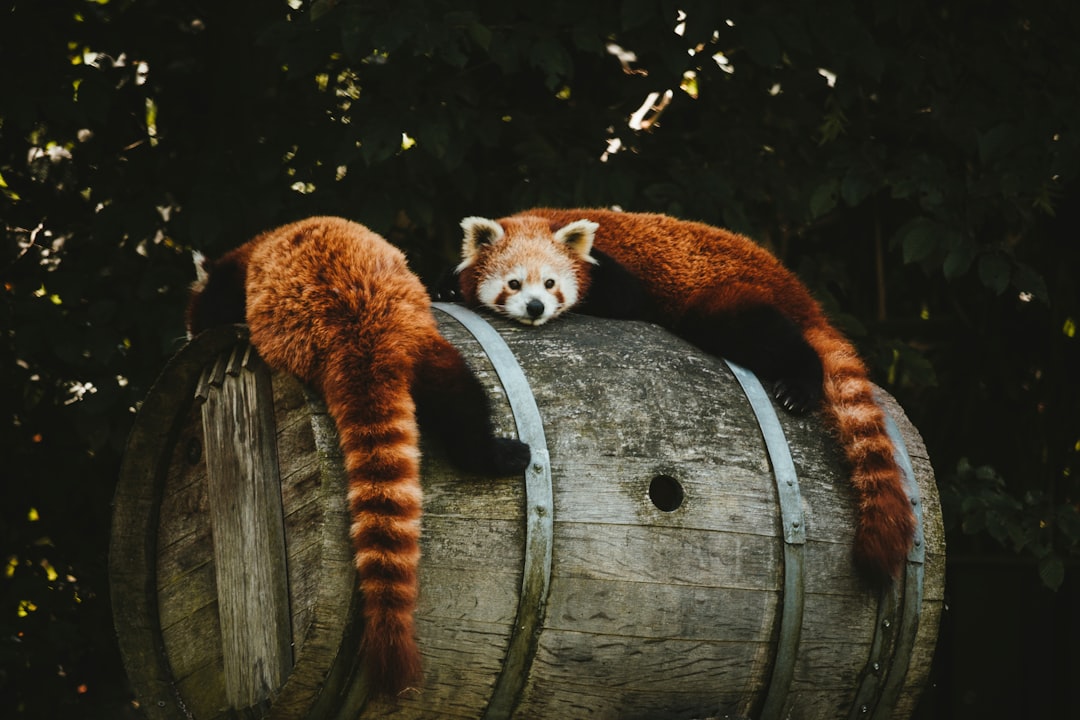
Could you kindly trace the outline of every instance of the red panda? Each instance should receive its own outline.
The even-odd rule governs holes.
[[[527,444],[492,436],[485,393],[458,351],[439,334],[425,287],[407,267],[404,255],[378,235],[358,224],[334,217],[314,217],[266,232],[202,268],[187,308],[187,328],[192,335],[216,323],[247,322],[252,344],[269,366],[301,378],[321,394],[338,429],[347,477],[351,531],[364,606],[363,656],[374,691],[393,695],[421,680],[421,659],[414,637],[413,614],[417,598],[421,503],[418,415],[421,425],[433,425],[445,439],[448,454],[460,467],[496,476],[522,472],[530,458]]]
[[[900,574],[914,536],[915,518],[886,428],[884,414],[875,401],[867,370],[851,344],[832,326],[807,288],[768,251],[742,235],[706,225],[661,215],[586,209],[535,209],[501,219],[464,218],[462,260],[456,269],[462,298],[529,325],[540,325],[568,311],[605,316],[651,320],[663,325],[706,351],[747,367],[772,386],[775,397],[787,410],[801,412],[822,406],[846,457],[858,501],[859,515],[854,553],[857,566],[873,580],[886,583]]]

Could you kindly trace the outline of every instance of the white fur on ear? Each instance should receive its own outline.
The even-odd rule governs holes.
[[[454,270],[459,273],[473,263],[481,247],[485,245],[490,245],[502,239],[505,233],[501,225],[493,220],[475,216],[470,216],[463,219],[460,224],[464,232],[462,247],[462,261]]]
[[[192,250],[192,257],[196,273],[196,280],[192,283],[191,290],[200,291],[205,287],[209,274],[206,266],[208,261],[205,255],[197,250]]]
[[[555,232],[554,237],[556,241],[564,244],[582,259],[593,264],[597,264],[597,260],[590,255],[596,232],[599,227],[598,223],[585,219],[581,219],[568,224]]]
[[[475,216],[471,216],[463,219],[460,224],[465,233],[465,243],[472,242],[477,246],[494,243],[501,239],[505,233],[501,225],[494,220]]]

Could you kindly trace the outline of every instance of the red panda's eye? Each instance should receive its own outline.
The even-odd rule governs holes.
[[[554,279],[547,279],[544,284],[545,288],[550,290],[554,287],[556,283]]]
[[[515,291],[521,289],[521,282],[516,279],[510,279],[507,284],[510,289]]]

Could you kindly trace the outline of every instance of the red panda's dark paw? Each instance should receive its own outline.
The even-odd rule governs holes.
[[[505,476],[516,475],[524,472],[530,461],[531,453],[529,445],[512,438],[492,438],[486,449],[481,455],[472,457],[468,463],[475,472],[491,476]]]
[[[776,380],[773,385],[773,395],[782,407],[789,412],[796,414],[805,414],[820,407],[822,396],[821,383],[816,380],[808,382],[798,379],[789,379]]]
[[[460,290],[457,271],[452,266],[445,269],[431,289],[430,294],[433,300],[443,302],[462,302],[462,298]]]
[[[515,439],[507,438],[495,438],[493,442],[493,460],[492,467],[494,472],[499,475],[523,473],[531,460],[531,451],[529,445]]]

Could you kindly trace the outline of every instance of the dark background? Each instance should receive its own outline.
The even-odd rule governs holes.
[[[461,216],[505,214],[534,204],[601,205],[666,212],[743,231],[770,247],[810,285],[923,433],[936,469],[948,526],[948,598],[932,680],[917,714],[921,718],[1078,717],[1080,672],[1080,404],[1077,271],[1080,216],[1080,4],[1073,2],[822,0],[812,3],[614,0],[324,1],[37,0],[5,3],[0,10],[0,392],[3,492],[0,521],[0,716],[34,718],[123,716],[131,703],[111,624],[106,557],[112,496],[123,445],[136,408],[165,361],[183,342],[181,316],[194,248],[216,255],[263,229],[316,213],[340,214],[365,223],[407,251],[412,266],[430,282],[455,259]],[[638,124],[628,122],[652,92],[660,95]],[[614,46],[635,55],[623,65]]]

